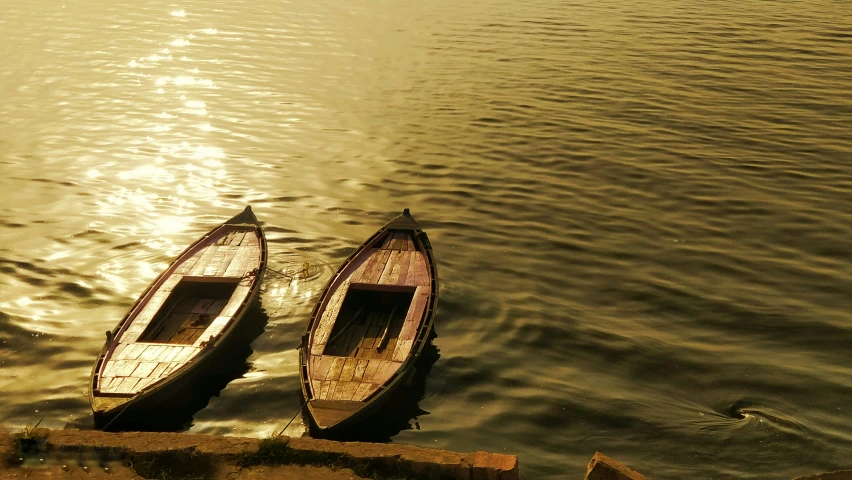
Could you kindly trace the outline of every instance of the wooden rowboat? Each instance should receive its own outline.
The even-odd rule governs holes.
[[[436,269],[430,241],[406,208],[403,213],[383,227],[348,257],[324,289],[314,309],[300,348],[300,370],[301,388],[315,436],[330,436],[344,432],[376,411],[412,369],[430,335],[438,292]]]
[[[267,247],[263,230],[249,206],[244,211],[210,231],[186,249],[152,283],[139,298],[115,329],[107,332],[107,340],[93,368],[90,387],[90,400],[97,425],[108,424],[120,416],[128,419],[141,412],[165,405],[168,410],[169,395],[178,395],[204,373],[204,368],[215,357],[214,353],[227,344],[248,307],[257,296],[267,262]]]

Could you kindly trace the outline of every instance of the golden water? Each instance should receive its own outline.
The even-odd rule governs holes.
[[[250,203],[266,227],[274,268],[295,268],[306,261],[319,267],[318,275],[289,286],[269,276],[262,297],[267,331],[252,343],[251,368],[194,417],[193,432],[264,436],[286,422],[299,405],[296,346],[319,289],[353,248],[406,206],[429,232],[439,265],[442,288],[436,325],[441,356],[428,377],[418,425],[393,437],[396,442],[453,449],[518,453],[528,479],[578,477],[596,449],[607,453],[656,478],[785,478],[850,465],[852,353],[852,9],[842,1],[575,1],[251,1],[3,0],[0,11],[0,422],[16,426],[37,420],[55,429],[89,414],[85,384],[105,330],[112,328],[153,277],[192,240]]]

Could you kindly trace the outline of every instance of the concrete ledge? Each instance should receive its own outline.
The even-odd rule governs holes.
[[[258,439],[178,433],[132,432],[112,433],[93,431],[38,429],[30,432],[29,455],[61,457],[71,454],[79,456],[81,452],[94,452],[101,462],[108,461],[140,464],[170,458],[172,464],[183,465],[188,458],[212,476],[212,469],[219,469],[225,464],[233,466],[257,454],[263,445],[270,446],[270,442]],[[517,456],[481,452],[461,453],[396,444],[380,444],[353,442],[338,442],[308,438],[293,438],[281,437],[275,445],[286,450],[292,458],[323,461],[334,459],[346,465],[366,466],[373,470],[380,469],[402,478],[432,480],[520,480]],[[13,463],[23,460],[22,453],[18,452],[14,432],[0,429],[0,452]],[[315,465],[322,468],[335,469],[334,465]],[[313,462],[297,460],[302,466]]]

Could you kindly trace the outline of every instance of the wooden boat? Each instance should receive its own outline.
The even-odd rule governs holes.
[[[392,391],[400,386],[404,377],[413,370],[415,362],[429,339],[438,295],[436,268],[429,240],[407,210],[383,227],[348,257],[324,289],[314,309],[300,348],[300,376],[302,393],[312,425],[313,435],[329,436],[345,432],[377,410]]]
[[[267,261],[267,247],[263,230],[249,206],[244,211],[215,228],[187,248],[147,288],[114,330],[107,332],[107,340],[93,368],[90,387],[90,400],[97,424],[109,423],[121,416],[127,418],[156,406],[169,408],[169,395],[178,395],[201,375],[216,351],[226,344],[252,301],[258,296]]]

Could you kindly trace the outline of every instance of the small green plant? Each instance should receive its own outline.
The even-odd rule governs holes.
[[[22,439],[36,439],[36,431],[38,427],[45,417],[43,416],[40,420],[33,425],[28,425],[22,428],[22,429],[16,436],[17,438]]]
[[[15,446],[12,456],[8,459],[8,463],[15,465],[19,465],[24,462],[25,458],[39,453],[46,440],[46,434],[38,432],[38,427],[45,417],[43,417],[33,425],[26,425],[17,433],[13,435],[13,439]]]

